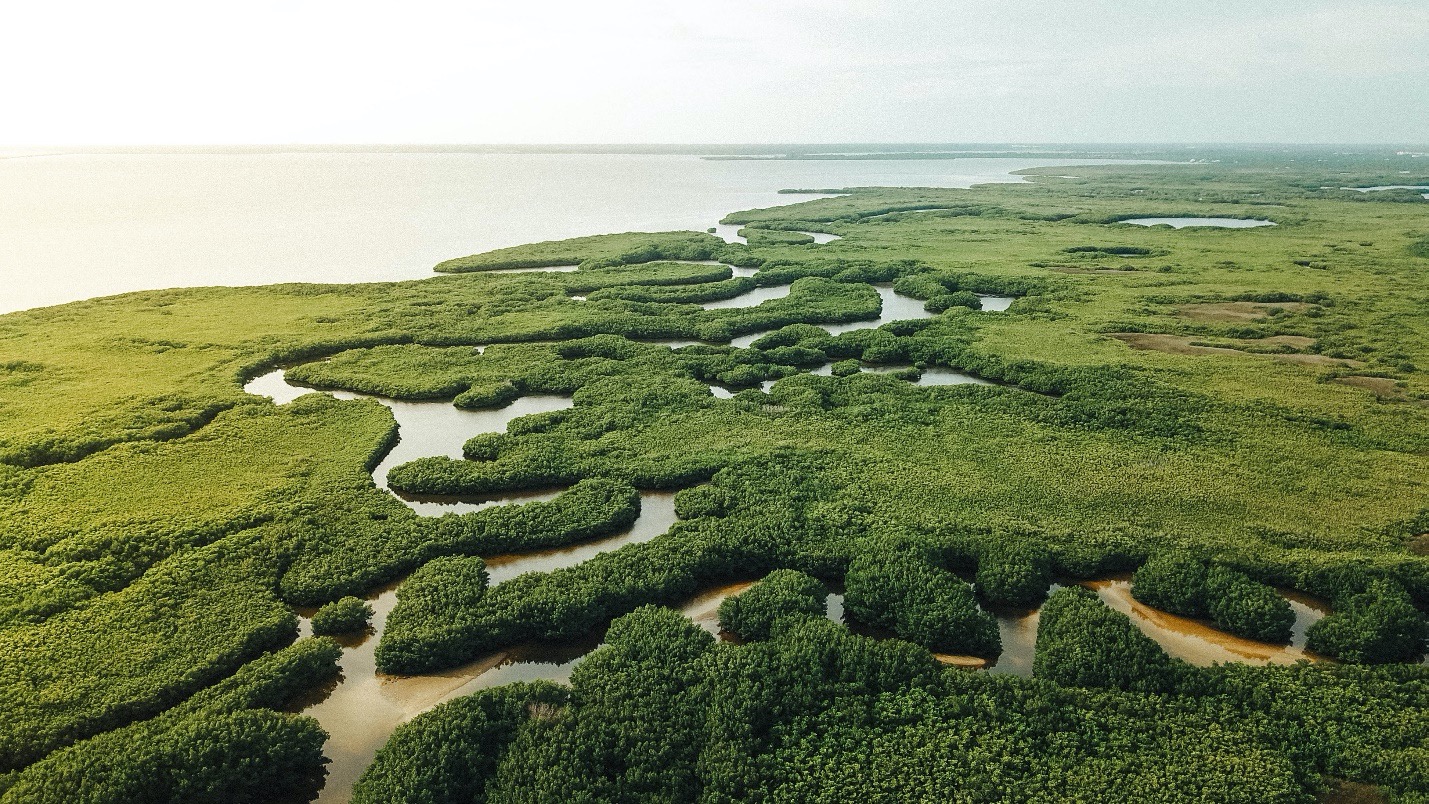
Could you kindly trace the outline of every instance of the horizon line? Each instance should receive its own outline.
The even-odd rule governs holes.
[[[1292,148],[1355,147],[1391,148],[1400,147],[1429,147],[1429,143],[1328,141],[1318,142],[1240,141],[945,141],[866,141],[841,140],[835,141],[707,142],[555,142],[533,143],[498,142],[246,142],[242,143],[204,142],[91,143],[69,144],[41,143],[0,143],[0,148],[21,150],[40,149],[75,150],[81,149],[194,148],[507,148],[524,149],[559,148],[708,148],[722,149],[746,147],[761,148],[800,147],[945,147],[949,146],[1023,148],[1068,147],[1082,148],[1099,147],[1288,147]]]

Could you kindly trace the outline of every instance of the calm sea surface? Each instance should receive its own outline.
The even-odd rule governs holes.
[[[1078,164],[1082,159],[1001,159],[810,161],[712,161],[685,155],[418,153],[250,153],[210,154],[154,152],[0,158],[0,313],[134,290],[184,286],[266,284],[280,282],[358,282],[421,278],[440,260],[499,247],[599,233],[709,228],[730,211],[804,201],[808,196],[776,195],[778,189],[865,186],[968,187],[975,183],[1021,181],[1011,172],[1031,167]]]

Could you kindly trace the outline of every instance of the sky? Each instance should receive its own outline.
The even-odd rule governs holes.
[[[1429,0],[1199,0],[1183,3],[1135,0],[606,0],[599,2],[245,0],[241,2],[89,2],[8,2],[0,35],[0,145],[401,143],[1236,142],[1424,144],[1429,138]]]

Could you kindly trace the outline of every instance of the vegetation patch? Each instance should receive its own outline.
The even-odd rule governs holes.
[[[1208,567],[1196,559],[1177,554],[1163,554],[1154,557],[1136,571],[1132,587],[1133,596],[1150,606],[1187,617],[1208,618],[1218,627],[1237,635],[1261,641],[1283,643],[1289,641],[1295,618],[1289,603],[1272,588],[1258,583],[1239,571],[1221,566]]]
[[[435,267],[436,271],[445,273],[571,265],[580,265],[583,269],[651,262],[658,260],[710,260],[728,247],[722,239],[705,233],[668,232],[664,233],[630,233],[596,236],[518,246],[445,261]]]
[[[348,596],[324,605],[315,612],[312,618],[312,629],[314,634],[322,635],[350,633],[365,629],[373,613],[370,605],[357,597]]]
[[[1106,609],[1088,591],[1067,589],[1049,599],[1039,635],[1039,682],[942,668],[927,652],[898,640],[874,641],[815,616],[780,618],[768,639],[741,646],[720,643],[670,610],[644,607],[612,623],[605,645],[575,669],[569,688],[515,685],[444,705],[402,726],[359,783],[357,800],[566,800],[585,790],[606,799],[647,796],[660,801],[740,801],[766,794],[771,800],[877,800],[888,791],[920,800],[1139,801],[1310,802],[1322,788],[1321,774],[1379,784],[1408,800],[1427,789],[1420,761],[1425,732],[1423,670],[1319,667],[1198,669],[1172,662],[1121,615]],[[1239,708],[1254,699],[1260,712],[1247,719]]]
[[[1392,582],[1379,581],[1368,584],[1362,591],[1347,593],[1336,599],[1334,612],[1309,628],[1307,646],[1312,650],[1349,661],[1381,663],[1390,662],[1417,662],[1424,657],[1429,628],[1422,613],[1416,610],[1406,592]]]
[[[1153,249],[1139,246],[1104,246],[1082,245],[1080,246],[1070,246],[1063,249],[1064,253],[1082,255],[1132,257],[1150,256],[1156,253]]]
[[[727,598],[719,607],[719,620],[721,628],[747,641],[752,641],[769,638],[779,620],[786,617],[823,617],[826,612],[827,589],[817,579],[793,570],[776,570],[748,590]]]
[[[1282,156],[1214,150],[1211,163],[1085,167],[1083,180],[952,188],[868,189],[727,218],[762,232],[837,230],[838,244],[811,249],[782,234],[735,246],[704,233],[622,234],[526,246],[455,260],[430,280],[366,285],[292,285],[141,292],[0,317],[0,801],[238,800],[310,792],[324,740],[313,721],[283,713],[280,699],[330,680],[337,647],[297,636],[293,606],[317,606],[403,580],[375,656],[384,672],[419,673],[449,668],[522,644],[610,633],[562,687],[515,688],[439,709],[404,728],[358,790],[361,800],[750,800],[956,799],[1311,801],[1325,776],[1379,786],[1405,801],[1428,795],[1423,654],[1429,563],[1420,547],[1429,501],[1429,344],[1418,204],[1367,203],[1320,187],[1387,184],[1401,167],[1395,158],[1329,154],[1288,164]],[[566,488],[554,501],[422,517],[370,476],[400,434],[385,404],[312,393],[279,407],[241,385],[280,366],[311,387],[482,409],[537,393],[571,398],[571,408],[516,419],[501,433],[451,433],[465,456],[414,460],[387,475],[393,488],[460,493]],[[1312,629],[1310,647],[1345,661],[1332,666],[1195,668],[1174,661],[1086,592],[1050,591],[1053,579],[1094,579],[1139,567],[1137,587],[1169,611],[1186,605],[1229,630],[1281,639],[1285,608],[1272,586],[1329,598],[1333,612]],[[491,587],[482,556],[576,544],[629,528],[648,488],[680,489],[670,531],[555,572],[527,574]],[[996,656],[1001,640],[991,612],[1043,605],[1033,681],[945,670],[928,649]],[[1282,226],[1255,231],[1115,229],[1115,245],[1087,251],[1090,224],[1142,214],[1259,217],[1269,203]],[[729,615],[748,645],[719,644],[669,610],[703,590],[761,578]],[[818,617],[816,583],[845,585],[848,612],[893,636],[871,641]],[[863,366],[955,369],[998,384],[923,386]],[[709,302],[788,284],[789,296],[746,307],[703,309]],[[972,294],[1019,297],[1008,312],[973,312]],[[578,264],[577,271],[492,274],[491,270]],[[1088,273],[1055,273],[1035,265],[1051,255]],[[1195,560],[1158,580],[1166,555]]]

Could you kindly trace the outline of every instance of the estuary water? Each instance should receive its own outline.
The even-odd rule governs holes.
[[[969,187],[979,183],[1024,181],[1014,171],[1045,166],[1104,163],[1110,160],[1030,159],[713,161],[690,155],[415,152],[208,153],[165,151],[113,154],[61,153],[0,159],[0,313],[135,290],[188,286],[390,281],[424,277],[439,261],[480,251],[538,241],[624,231],[706,230],[732,211],[800,202],[812,196],[779,194],[780,189],[885,186]]]

